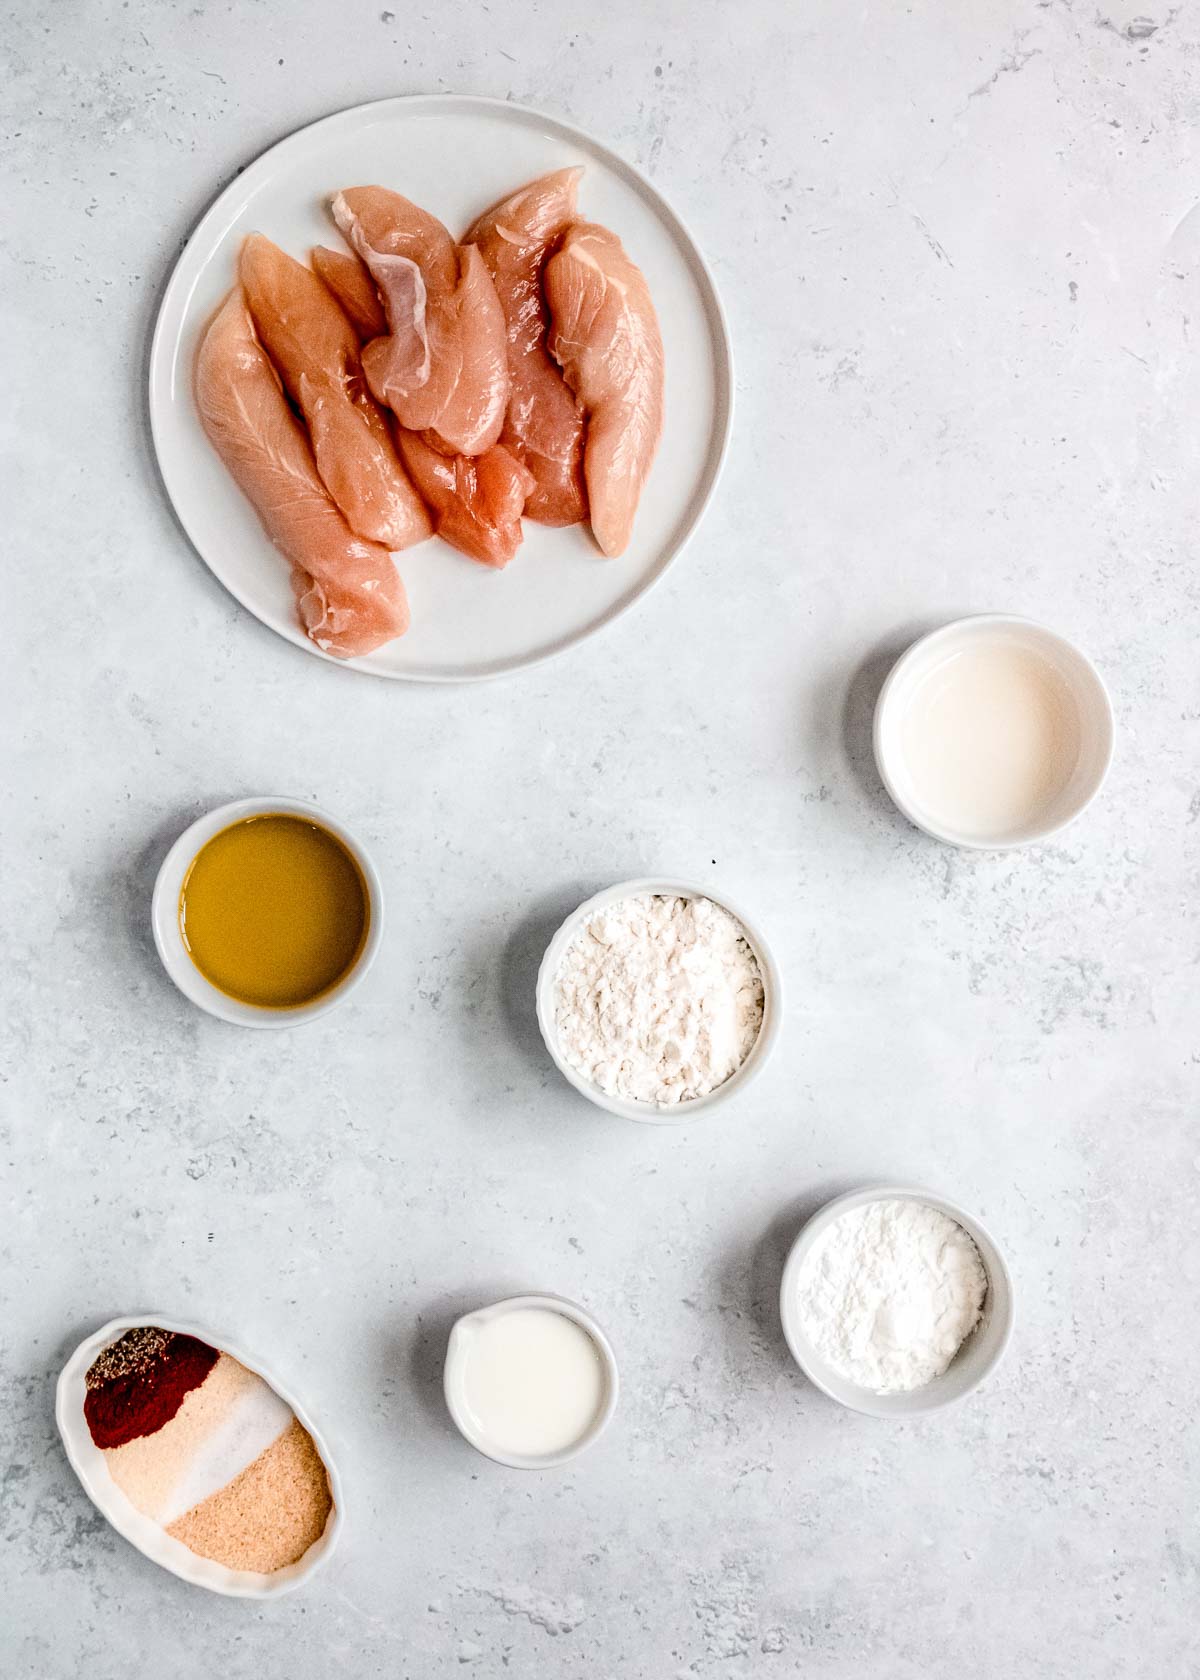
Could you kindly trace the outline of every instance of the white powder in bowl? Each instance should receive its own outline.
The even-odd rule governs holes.
[[[560,1053],[570,1066],[608,1095],[659,1106],[674,1105],[701,1097],[725,1082],[749,1056],[763,1022],[764,990],[759,963],[738,920],[709,899],[646,895],[622,900],[591,916],[564,955],[554,982],[555,1025]]]
[[[912,1391],[942,1374],[979,1321],[987,1289],[987,1275],[974,1241],[958,1223],[932,1206],[909,1200],[879,1200],[848,1210],[825,1231],[807,1255],[796,1283],[802,1326],[814,1349],[843,1379],[878,1394]]]

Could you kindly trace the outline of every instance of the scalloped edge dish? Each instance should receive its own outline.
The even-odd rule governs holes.
[[[343,1521],[342,1482],[325,1438],[293,1394],[260,1361],[206,1327],[150,1312],[111,1320],[81,1342],[62,1369],[56,1385],[55,1417],[66,1455],[85,1492],[112,1527],[145,1556],[183,1581],[227,1596],[262,1599],[277,1597],[302,1585],[328,1560],[338,1541]],[[99,1354],[129,1330],[148,1325],[199,1339],[237,1360],[274,1390],[312,1439],[328,1476],[333,1507],[322,1535],[297,1562],[270,1574],[234,1570],[201,1556],[170,1535],[151,1518],[138,1511],[112,1479],[101,1450],[94,1444],[84,1416],[85,1375]]]

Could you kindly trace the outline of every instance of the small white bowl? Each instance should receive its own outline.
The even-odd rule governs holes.
[[[562,1075],[574,1088],[598,1106],[624,1118],[651,1124],[677,1124],[711,1111],[742,1092],[763,1069],[778,1040],[783,1018],[783,984],[781,972],[759,927],[725,895],[703,886],[658,878],[647,878],[620,883],[592,896],[563,922],[548,946],[539,970],[536,989],[537,1020],[545,1046]],[[700,1098],[671,1105],[650,1104],[608,1095],[574,1069],[559,1050],[553,987],[561,962],[586,921],[612,904],[639,896],[662,896],[689,899],[705,898],[723,908],[739,922],[758,961],[764,992],[763,1019],[755,1042],[746,1059],[725,1082]]]
[[[226,1596],[261,1599],[274,1598],[303,1584],[329,1559],[340,1536],[343,1519],[342,1483],[325,1439],[300,1403],[257,1359],[205,1328],[151,1312],[111,1321],[81,1343],[62,1370],[56,1387],[56,1422],[69,1461],[88,1496],[111,1525],[145,1556],[185,1581]],[[197,1555],[136,1508],[111,1477],[102,1450],[94,1444],[84,1413],[87,1372],[100,1353],[132,1328],[149,1325],[192,1337],[228,1354],[265,1381],[288,1406],[311,1437],[328,1475],[333,1506],[322,1537],[295,1563],[271,1574],[235,1570]]]
[[[592,1316],[571,1300],[551,1294],[529,1294],[511,1297],[461,1316],[451,1329],[444,1366],[443,1387],[447,1406],[454,1423],[465,1439],[483,1455],[510,1468],[540,1470],[561,1466],[580,1455],[599,1438],[615,1412],[619,1391],[617,1360],[608,1338]],[[542,1455],[509,1454],[493,1445],[476,1429],[465,1400],[465,1372],[468,1342],[472,1325],[504,1313],[535,1307],[560,1314],[578,1324],[589,1336],[599,1352],[605,1375],[605,1396],[593,1423],[576,1442],[559,1452]]]
[[[934,1193],[913,1186],[884,1184],[860,1189],[832,1199],[805,1223],[793,1244],[783,1270],[780,1293],[780,1312],[785,1339],[798,1366],[816,1387],[846,1408],[875,1417],[903,1417],[934,1411],[964,1398],[998,1366],[1008,1347],[1014,1324],[1013,1285],[1007,1265],[994,1239],[980,1221],[955,1204]],[[944,1373],[919,1389],[881,1395],[849,1382],[818,1355],[805,1332],[799,1312],[797,1286],[802,1267],[817,1240],[846,1212],[866,1204],[890,1200],[914,1201],[935,1208],[960,1225],[975,1242],[989,1282],[979,1324],[967,1338]]]
[[[1100,792],[1111,764],[1114,742],[1114,718],[1110,698],[1096,667],[1078,648],[1056,633],[1024,617],[992,613],[969,616],[950,623],[914,642],[893,666],[878,697],[874,716],[873,745],[878,772],[893,802],[912,823],[935,838],[960,847],[983,850],[1007,850],[1042,841],[1074,821]],[[939,665],[974,642],[999,636],[1015,639],[1049,661],[1072,692],[1081,732],[1078,758],[1069,779],[1040,819],[1016,831],[984,837],[954,829],[924,807],[905,762],[902,743],[902,721],[919,685]]]
[[[213,1016],[233,1024],[258,1028],[287,1028],[314,1021],[338,1006],[361,982],[374,961],[381,943],[384,923],[382,883],[374,864],[362,844],[338,821],[314,805],[287,797],[241,799],[215,809],[191,824],[175,841],[159,869],[152,898],[151,915],[154,943],[167,974],[185,996]],[[356,962],[336,985],[308,1004],[274,1010],[245,1003],[213,986],[195,965],[184,942],[179,917],[180,897],[187,872],[202,847],[217,834],[242,820],[265,815],[288,815],[310,820],[331,832],[354,858],[367,886],[369,922],[366,940]]]

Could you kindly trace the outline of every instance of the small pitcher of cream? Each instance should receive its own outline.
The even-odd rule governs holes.
[[[462,1316],[451,1330],[444,1369],[444,1393],[452,1419],[467,1441],[496,1462],[520,1469],[546,1469],[568,1462],[593,1443],[610,1421],[617,1403],[618,1375],[613,1348],[595,1320],[576,1304],[551,1294],[514,1296]]]

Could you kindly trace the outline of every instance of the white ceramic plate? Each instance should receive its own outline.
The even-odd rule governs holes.
[[[81,1343],[62,1370],[56,1388],[56,1421],[68,1459],[86,1492],[110,1524],[145,1556],[185,1581],[228,1596],[270,1598],[297,1588],[328,1560],[341,1533],[343,1505],[341,1481],[326,1442],[303,1407],[275,1377],[250,1355],[204,1328],[154,1313],[111,1321]],[[94,1443],[84,1415],[87,1372],[100,1353],[131,1328],[149,1325],[195,1337],[229,1354],[271,1386],[311,1436],[327,1472],[334,1505],[322,1536],[297,1563],[270,1574],[234,1570],[198,1555],[166,1533],[160,1525],[136,1509],[110,1475],[103,1452]]]
[[[580,213],[614,229],[647,278],[661,323],[666,359],[666,415],[663,440],[640,506],[631,547],[618,560],[601,557],[581,528],[550,529],[527,522],[524,546],[506,570],[497,574],[433,539],[399,558],[412,609],[412,628],[400,639],[348,665],[354,670],[426,682],[482,679],[540,662],[583,640],[619,616],[657,580],[693,532],[718,481],[731,423],[732,365],[728,333],[712,277],[685,227],[648,180],[608,148],[567,123],[506,102],[448,94],[390,99],[347,110],[302,129],[263,154],[220,195],[190,238],[164,294],[150,358],[150,418],[162,478],[182,525],[211,571],[260,621],[318,658],[327,658],[299,630],[286,566],[203,434],[192,396],[192,369],[202,331],[233,282],[237,249],[244,234],[260,230],[301,260],[315,244],[343,245],[324,207],[335,190],[353,184],[382,184],[404,193],[461,234],[481,210],[540,173],[581,162]]]

